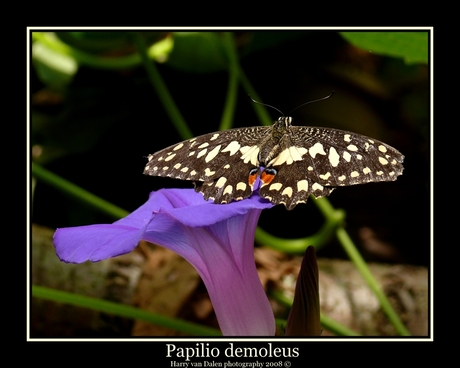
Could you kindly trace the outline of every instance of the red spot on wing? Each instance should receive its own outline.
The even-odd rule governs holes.
[[[257,172],[259,171],[255,171],[250,173],[248,178],[248,182],[251,188],[253,189],[254,185],[255,182],[259,173]]]
[[[274,174],[270,174],[264,171],[263,171],[260,178],[263,184],[264,185],[269,184],[275,177],[275,175]]]

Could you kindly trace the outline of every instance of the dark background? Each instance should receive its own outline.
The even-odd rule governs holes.
[[[405,155],[404,172],[396,182],[361,185],[336,189],[329,198],[333,206],[346,210],[346,229],[368,260],[429,265],[430,209],[430,134],[429,67],[422,64],[407,65],[402,59],[377,55],[354,47],[334,31],[303,31],[251,32],[235,32],[235,37],[241,56],[241,66],[262,100],[287,114],[300,104],[336,92],[331,99],[300,108],[293,113],[294,125],[328,126],[364,134],[390,144]],[[143,67],[139,66],[122,70],[104,70],[81,66],[70,84],[59,88],[44,84],[32,65],[31,76],[31,127],[32,159],[58,175],[131,212],[147,200],[149,192],[164,187],[192,187],[191,183],[163,178],[149,177],[142,174],[147,155],[182,140],[172,125],[151,84]],[[178,107],[195,135],[216,131],[219,125],[229,77],[225,70],[206,72],[188,72],[165,63],[156,64]],[[32,222],[53,228],[114,221],[39,181],[34,190]],[[323,219],[311,200],[305,205],[300,205],[288,212],[282,205],[263,212],[259,225],[274,235],[287,238],[303,237],[313,233],[322,225]],[[240,86],[234,127],[252,126],[260,124],[244,91]],[[347,257],[338,244],[333,241],[317,255],[327,257]],[[389,256],[370,250],[369,235],[373,243],[386,244],[391,251]],[[279,112],[270,109],[273,120],[278,118]]]

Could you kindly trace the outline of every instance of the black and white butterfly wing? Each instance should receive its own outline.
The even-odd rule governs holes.
[[[391,146],[372,138],[350,132],[335,129],[301,126],[291,126],[291,117],[282,117],[270,127],[260,127],[238,128],[203,135],[174,145],[148,156],[148,161],[143,174],[168,177],[194,181],[196,191],[201,192],[205,199],[213,199],[215,203],[227,203],[249,197],[253,191],[256,178],[260,175],[261,186],[259,194],[275,204],[285,204],[287,209],[292,209],[299,203],[305,203],[311,193],[317,198],[329,195],[336,187],[382,181],[392,181],[402,174],[404,156]]]
[[[148,162],[144,170],[144,174],[149,175],[175,178],[185,180],[195,181],[195,190],[202,193],[206,199],[213,199],[215,203],[228,203],[233,199],[240,200],[250,196],[253,189],[248,179],[251,169],[258,167],[257,154],[257,148],[260,141],[270,134],[270,127],[259,127],[238,128],[202,135],[171,146],[148,156]]]
[[[314,176],[310,176],[305,170],[305,162],[301,161],[297,161],[287,166],[277,167],[275,176],[271,179],[263,181],[267,177],[266,173],[269,169],[261,174],[262,183],[259,194],[274,203],[279,204],[284,204],[288,210],[293,209],[298,203],[306,203],[310,194],[314,194],[316,198],[329,195],[334,189],[333,187],[327,187],[319,184],[315,181]]]
[[[288,209],[294,208],[296,204],[306,202],[311,193],[317,198],[329,195],[335,187],[382,181],[392,181],[402,174],[403,168],[402,164],[404,156],[394,148],[375,139],[349,132],[335,129],[297,126],[290,126],[289,131],[280,142],[281,153],[268,163],[266,171],[276,175],[268,176],[270,180],[264,180],[265,172],[260,176],[264,183],[261,188],[260,194],[275,203],[284,203]]]

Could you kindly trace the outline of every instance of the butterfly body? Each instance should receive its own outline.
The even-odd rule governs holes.
[[[228,203],[234,200],[241,200],[251,195],[258,177],[261,183],[259,194],[275,204],[284,204],[287,209],[292,209],[299,203],[305,203],[311,193],[317,198],[329,195],[336,187],[381,181],[392,181],[402,174],[404,156],[391,146],[366,136],[336,129],[291,125],[292,117],[281,117],[272,126],[264,127],[260,126],[234,129],[202,135],[171,146],[148,156],[148,161],[143,174],[189,180],[195,182],[195,190],[202,193],[205,199],[213,199],[215,203]]]

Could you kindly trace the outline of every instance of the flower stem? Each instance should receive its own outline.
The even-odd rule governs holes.
[[[307,237],[295,239],[286,239],[277,237],[270,234],[259,227],[256,230],[255,239],[259,244],[263,244],[271,248],[287,253],[302,253],[309,245],[313,245],[317,251],[319,249],[328,242],[334,233],[334,232],[342,223],[345,217],[345,212],[342,210],[334,210],[331,205],[332,210],[326,218],[325,222],[317,233]]]
[[[109,216],[117,220],[127,216],[129,212],[93,194],[49,171],[34,162],[32,165],[32,175],[41,181],[50,185],[74,198],[78,198],[79,200],[88,204]]]
[[[220,336],[221,334],[219,330],[185,321],[160,315],[127,305],[112,302],[95,298],[35,285],[32,285],[32,295],[39,298],[59,302],[90,309],[105,313],[109,313],[128,318],[140,320],[168,328],[183,332],[190,335],[200,336]]]
[[[360,334],[344,325],[328,317],[321,313],[320,316],[321,325],[326,329],[340,336],[360,336]],[[272,290],[269,295],[274,298],[281,303],[289,307],[292,306],[293,300],[281,292],[280,291]],[[278,319],[277,324],[279,326],[285,326],[287,321]]]
[[[154,62],[149,58],[146,46],[141,36],[137,32],[133,32],[133,40],[141,57],[143,65],[147,72],[149,79],[172,122],[179,134],[183,140],[188,139],[194,136],[173,99]]]
[[[226,52],[228,60],[228,85],[224,108],[219,129],[220,130],[226,130],[232,127],[236,104],[238,89],[238,83],[239,69],[238,56],[236,52],[233,36],[233,34],[229,32],[224,32],[222,35],[222,43]]]
[[[255,100],[261,102],[261,98],[256,91],[252,86],[249,80],[242,70],[240,68],[239,73],[239,78],[242,85],[248,95]],[[266,126],[270,126],[273,122],[273,119],[267,111],[265,107],[259,104],[253,103],[253,107],[257,116],[262,124]]]
[[[379,302],[383,311],[384,311],[391,322],[399,334],[403,336],[408,336],[411,334],[404,325],[390,303],[388,299],[373,276],[366,263],[356,248],[353,242],[344,228],[341,227],[336,230],[336,234],[344,249],[363,277],[372,291],[373,291]]]

